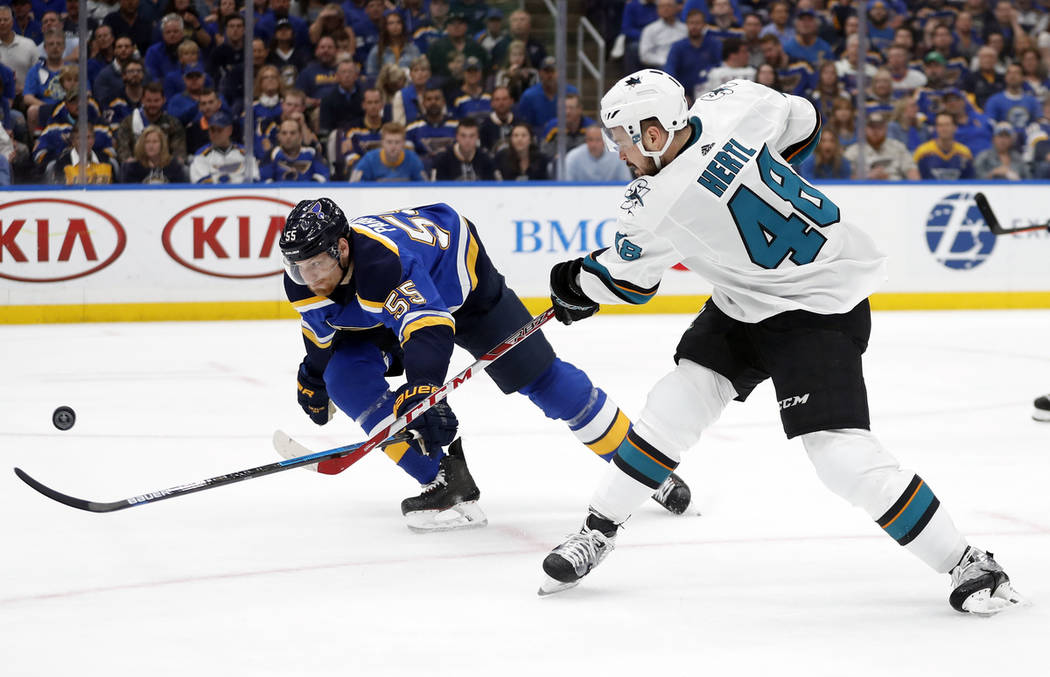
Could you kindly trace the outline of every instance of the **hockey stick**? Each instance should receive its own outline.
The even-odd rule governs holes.
[[[1013,228],[1003,228],[992,210],[989,202],[983,193],[977,192],[974,197],[977,206],[989,228],[994,235],[1000,235],[1036,231],[1046,229],[1050,230],[1050,222],[1044,225]]]
[[[98,502],[73,497],[56,491],[34,479],[19,468],[14,469],[16,475],[33,489],[53,500],[71,507],[91,512],[106,513],[158,501],[279,472],[329,459],[340,457],[353,458],[346,465],[352,464],[376,447],[409,440],[413,435],[402,431],[404,427],[469,379],[536,331],[554,315],[554,308],[548,308],[446,383],[426,399],[420,402],[364,442],[310,454],[303,456],[172,487],[112,502]]]

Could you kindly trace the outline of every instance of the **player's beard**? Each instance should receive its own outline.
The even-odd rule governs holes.
[[[655,161],[647,156],[643,156],[642,162],[644,162],[642,166],[637,165],[629,161],[624,160],[635,179],[644,176],[653,176],[659,171],[656,166]]]

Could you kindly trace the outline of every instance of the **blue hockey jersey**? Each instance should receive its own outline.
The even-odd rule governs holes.
[[[308,362],[313,373],[322,373],[328,360],[328,353],[341,332],[351,337],[386,327],[401,347],[408,382],[443,383],[452,351],[455,322],[452,313],[459,309],[477,286],[482,246],[468,222],[447,204],[436,204],[362,217],[351,220],[352,273],[350,280],[329,297],[317,296],[285,275],[285,287],[289,299],[300,314]]]

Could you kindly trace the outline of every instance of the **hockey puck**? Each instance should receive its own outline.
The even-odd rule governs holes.
[[[74,410],[67,406],[60,406],[53,412],[52,421],[55,427],[60,430],[65,431],[70,429],[74,426],[76,418]]]

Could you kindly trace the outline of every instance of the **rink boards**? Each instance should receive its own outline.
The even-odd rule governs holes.
[[[493,185],[427,184],[418,186],[274,185],[234,188],[99,188],[87,190],[11,190],[0,195],[0,323],[144,320],[259,319],[295,316],[283,297],[277,240],[288,210],[300,199],[325,196],[335,199],[349,215],[379,212],[437,202],[447,202],[475,223],[493,260],[535,312],[546,303],[548,269],[555,263],[614,243],[617,217],[626,201],[622,185],[510,184]],[[1048,222],[1050,199],[1046,184],[875,184],[839,183],[818,186],[840,206],[844,218],[865,228],[889,257],[889,278],[872,301],[880,309],[1050,308],[1050,234],[1045,231],[996,237],[987,228],[973,200],[974,192],[985,192],[1005,228]],[[659,296],[644,307],[607,309],[640,312],[693,312],[711,290],[706,282],[688,271],[672,269],[665,275]]]

